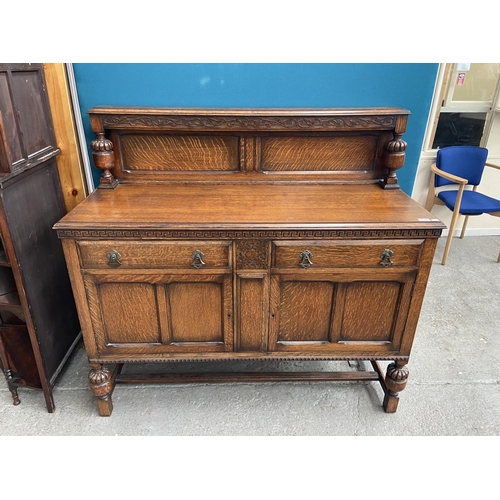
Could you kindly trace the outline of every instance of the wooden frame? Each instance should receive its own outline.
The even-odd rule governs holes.
[[[89,194],[83,175],[83,162],[79,146],[79,142],[65,65],[61,63],[44,63],[44,70],[47,87],[47,92],[53,121],[56,143],[61,152],[57,157],[57,165],[66,208],[68,212],[79,204]]]

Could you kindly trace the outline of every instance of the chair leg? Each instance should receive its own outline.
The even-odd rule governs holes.
[[[425,209],[430,212],[435,202],[436,196],[434,184],[434,179],[435,175],[436,174],[432,173],[427,196],[425,205]]]
[[[446,263],[452,240],[454,231],[458,218],[460,214],[457,209],[453,213],[453,214],[449,229],[449,233],[447,239],[444,252],[442,261],[442,265],[445,265]]]
[[[464,239],[463,238],[465,234],[465,233],[469,218],[469,216],[465,216],[464,222],[462,228],[460,236],[460,239]]]
[[[500,252],[497,259],[497,262],[500,262]]]

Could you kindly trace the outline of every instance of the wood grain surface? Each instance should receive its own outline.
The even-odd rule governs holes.
[[[154,228],[171,227],[230,227],[284,227],[288,228],[315,227],[324,229],[331,227],[372,227],[443,228],[442,223],[400,190],[385,191],[374,185],[273,184],[269,185],[235,184],[142,184],[121,184],[115,190],[96,190],[69,214],[56,224],[57,229],[69,228],[130,227]]]

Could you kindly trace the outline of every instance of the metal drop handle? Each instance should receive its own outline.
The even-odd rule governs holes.
[[[309,250],[304,250],[300,255],[301,261],[300,266],[306,269],[313,265],[312,259],[313,255]]]
[[[121,258],[121,254],[115,250],[111,250],[111,251],[107,253],[108,262],[108,266],[116,268],[122,265],[122,264],[119,259]]]
[[[203,261],[204,254],[203,252],[199,250],[195,250],[192,255],[193,262],[191,264],[193,268],[200,269],[207,264]]]
[[[382,259],[380,263],[383,267],[388,267],[392,265],[393,263],[392,258],[395,252],[389,249],[386,249],[381,253],[380,258]]]

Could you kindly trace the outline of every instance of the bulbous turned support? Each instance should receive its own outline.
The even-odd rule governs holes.
[[[385,189],[399,189],[398,178],[397,180],[396,171],[404,165],[405,157],[405,151],[407,147],[407,143],[402,138],[402,133],[395,133],[394,139],[387,144],[385,155],[385,165],[387,169],[387,173],[382,181],[380,181],[380,185]]]
[[[394,393],[398,393],[405,389],[407,381],[409,375],[409,371],[405,361],[397,361],[389,364],[387,368],[386,377],[386,385],[389,390]]]
[[[113,169],[115,164],[113,144],[110,140],[106,138],[103,132],[98,132],[96,140],[92,141],[90,145],[93,152],[92,154],[94,165],[102,171],[99,188],[115,188],[118,184],[118,182],[111,173],[111,169]]]
[[[98,400],[98,408],[100,416],[107,416],[111,415],[112,409],[112,402],[111,397],[114,387],[114,382],[111,371],[106,367],[102,365],[91,365],[92,367],[88,375],[90,388]]]
[[[386,392],[383,404],[384,408],[387,413],[394,413],[397,408],[399,400],[399,395],[398,393],[405,389],[409,373],[408,367],[406,365],[407,361],[397,361],[391,363],[388,365],[384,382],[386,388]]]

